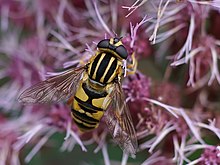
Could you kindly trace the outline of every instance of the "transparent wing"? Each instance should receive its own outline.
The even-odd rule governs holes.
[[[22,93],[20,95],[18,99],[20,102],[27,103],[43,103],[58,102],[66,99],[75,93],[77,86],[82,74],[85,70],[85,67],[77,67],[79,68],[70,69],[60,74],[47,79],[34,85],[27,89]]]
[[[104,120],[115,142],[121,147],[124,152],[130,155],[134,156],[136,152],[138,146],[137,139],[130,112],[126,104],[122,89],[120,84],[119,83],[115,83],[114,85],[114,89],[112,93],[112,102],[106,112],[105,111]]]

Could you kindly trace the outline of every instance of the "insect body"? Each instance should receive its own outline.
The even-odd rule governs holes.
[[[72,117],[74,121],[82,132],[90,131],[98,127],[100,121],[103,117],[109,130],[117,144],[128,154],[135,154],[137,147],[137,141],[134,128],[129,111],[126,105],[121,85],[121,78],[125,71],[124,71],[122,63],[126,59],[128,55],[126,50],[119,38],[113,38],[109,39],[104,39],[97,44],[98,49],[96,53],[85,66],[68,70],[58,75],[41,82],[29,88],[22,93],[19,98],[20,101],[26,103],[38,103],[57,102],[62,100],[69,99],[68,104],[70,104]]]
[[[107,40],[102,40],[98,45],[99,50],[96,54],[91,60],[87,70],[84,74],[84,78],[80,83],[79,87],[74,97],[72,107],[72,117],[74,118],[75,122],[81,130],[81,131],[85,131],[93,129],[98,126],[99,122],[108,106],[110,102],[110,89],[115,78],[119,77],[123,74],[122,63],[122,59],[127,57],[126,51],[120,40],[111,38],[113,39]],[[119,48],[121,46],[124,51],[122,52],[123,54],[116,53],[114,50]]]

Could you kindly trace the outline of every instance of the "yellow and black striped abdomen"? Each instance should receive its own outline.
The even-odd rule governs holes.
[[[108,52],[99,52],[92,61],[88,69],[88,72],[89,78],[97,82],[104,84],[112,82],[113,80],[117,75],[116,69],[117,70],[119,66],[119,62],[117,58],[110,53]]]
[[[89,131],[97,127],[104,113],[105,109],[109,103],[109,101],[106,101],[108,93],[104,91],[105,92],[99,92],[95,91],[91,88],[90,88],[88,83],[82,81],[79,85],[78,89],[74,97],[72,105],[72,116],[75,122],[79,128],[82,132]],[[103,107],[103,104],[104,100],[107,104]]]

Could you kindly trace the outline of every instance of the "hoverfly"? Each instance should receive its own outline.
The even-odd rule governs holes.
[[[106,39],[100,41],[97,46],[97,50],[95,54],[84,67],[83,66],[67,70],[58,75],[49,78],[32,86],[24,91],[19,97],[19,101],[26,103],[45,103],[58,102],[64,100],[68,100],[67,102],[71,108],[71,116],[81,132],[90,131],[98,127],[100,121],[103,117],[110,132],[115,142],[122,148],[125,153],[133,155],[136,153],[137,147],[137,140],[131,116],[125,101],[125,99],[121,85],[121,79],[125,71],[122,61],[127,59],[128,54],[126,49],[122,43],[120,38],[112,38]]]

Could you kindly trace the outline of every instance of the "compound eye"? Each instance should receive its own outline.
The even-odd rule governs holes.
[[[127,51],[125,47],[121,45],[122,46],[117,47],[115,51],[116,51],[116,52],[121,58],[126,59],[128,55]]]
[[[109,44],[110,40],[108,39],[103,39],[105,40],[102,40],[98,43],[97,47],[100,48],[108,48],[109,46]]]
[[[118,43],[120,40],[119,38],[114,38],[114,44]]]

